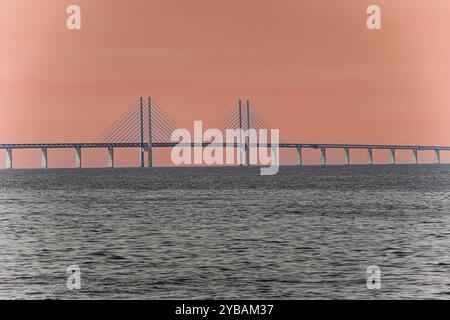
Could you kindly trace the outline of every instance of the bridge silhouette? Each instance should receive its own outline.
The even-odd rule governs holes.
[[[250,165],[250,149],[264,147],[271,148],[273,152],[277,152],[278,148],[296,150],[296,165],[302,165],[302,149],[320,149],[320,165],[327,165],[327,149],[342,149],[344,157],[343,164],[350,165],[350,150],[363,149],[367,150],[367,164],[374,164],[373,157],[373,150],[390,150],[390,164],[396,164],[396,150],[410,150],[412,154],[412,163],[419,164],[418,151],[434,151],[436,163],[441,164],[441,151],[450,151],[450,146],[398,145],[348,144],[294,143],[289,141],[281,135],[277,144],[267,143],[251,143],[249,137],[245,136],[235,143],[214,143],[202,141],[200,142],[182,143],[171,141],[172,132],[181,128],[151,97],[146,98],[141,97],[115,122],[100,135],[93,143],[37,143],[15,144],[0,144],[0,149],[6,150],[6,169],[13,169],[13,149],[41,149],[41,168],[48,169],[48,149],[75,149],[75,168],[82,168],[82,149],[103,148],[108,150],[107,168],[115,168],[114,149],[119,148],[138,148],[140,152],[140,167],[145,167],[145,155],[147,155],[147,167],[153,167],[153,154],[156,148],[171,148],[177,146],[181,146],[193,148],[210,146],[228,148],[236,148],[240,154],[237,165]],[[266,129],[268,134],[268,141],[270,141],[270,130],[275,128],[248,100],[244,101],[239,100],[216,124],[214,128],[225,134],[226,130],[246,130],[253,129],[257,130]]]

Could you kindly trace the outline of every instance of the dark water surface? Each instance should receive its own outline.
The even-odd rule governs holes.
[[[256,168],[159,168],[152,171],[141,169],[26,170],[0,171],[0,298],[105,298],[109,299],[204,298],[289,298],[450,298],[450,166],[423,165],[399,166],[286,167],[275,177],[261,176]],[[75,292],[66,288],[66,267],[77,264],[81,269],[82,289]],[[381,268],[382,290],[368,290],[366,268],[374,264]]]

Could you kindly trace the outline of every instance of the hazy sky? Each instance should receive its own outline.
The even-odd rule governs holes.
[[[181,125],[191,128],[193,120],[202,120],[211,126],[240,98],[250,98],[258,109],[290,140],[297,142],[334,143],[415,144],[450,145],[450,2],[446,0],[401,0],[391,1],[343,0],[339,1],[317,0],[82,0],[75,1],[54,0],[0,0],[0,143],[23,142],[92,141],[132,104],[141,95],[150,95]],[[71,31],[66,28],[66,8],[71,4],[80,5],[82,12],[82,31]],[[382,30],[370,31],[366,28],[366,9],[371,4],[378,4],[382,10]],[[73,151],[67,150],[50,155],[52,165],[73,164]],[[18,152],[17,163],[32,167],[39,164],[38,153]],[[89,164],[104,164],[104,153],[87,155]],[[135,151],[131,157],[122,155],[122,163],[138,163]]]

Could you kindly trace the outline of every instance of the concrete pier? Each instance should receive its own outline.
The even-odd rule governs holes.
[[[344,148],[344,165],[349,165],[350,163],[350,149],[348,148]]]
[[[413,157],[413,161],[412,163],[414,164],[418,164],[418,151],[417,149],[413,149],[412,152]]]
[[[271,154],[272,164],[277,164],[275,165],[279,166],[279,147],[273,146],[271,148]]]
[[[390,164],[396,164],[396,154],[395,149],[390,149]]]
[[[296,147],[296,165],[301,166],[302,164],[302,148],[300,147]]]
[[[81,147],[76,147],[75,150],[75,168],[81,168],[82,166],[82,151]]]
[[[440,164],[441,163],[440,150],[435,150],[435,160],[436,164]]]
[[[7,148],[6,151],[6,168],[8,169],[12,169],[13,167],[13,157],[12,148]]]
[[[48,155],[47,148],[43,147],[45,148],[41,148],[41,169],[48,169]]]
[[[373,163],[373,150],[370,148],[367,149],[368,153],[368,165],[372,165]]]
[[[149,144],[147,157],[148,159],[148,168],[152,168],[153,166],[153,153],[152,149],[151,144]]]
[[[107,167],[109,168],[113,168],[115,167],[114,158],[114,148],[112,147],[108,147],[108,156]]]
[[[326,153],[326,148],[322,148],[324,147],[320,148],[321,157],[320,162],[321,165],[325,165],[327,164]]]

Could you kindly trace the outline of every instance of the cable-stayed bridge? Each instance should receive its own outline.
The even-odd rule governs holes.
[[[0,149],[6,149],[6,169],[13,169],[13,151],[17,149],[41,149],[41,168],[48,169],[48,149],[74,149],[76,168],[82,168],[82,150],[89,148],[104,148],[108,150],[107,167],[115,167],[114,148],[137,148],[140,152],[140,166],[145,167],[145,158],[147,158],[147,167],[153,167],[153,154],[157,148],[172,148],[178,145],[191,148],[211,146],[236,149],[239,155],[237,165],[250,165],[250,150],[266,147],[271,148],[273,153],[280,148],[288,148],[296,150],[296,165],[302,165],[302,149],[320,149],[320,165],[327,165],[327,149],[343,149],[343,164],[350,164],[350,150],[357,149],[367,149],[367,164],[373,164],[373,150],[390,150],[390,164],[396,164],[396,150],[412,150],[412,162],[417,164],[419,160],[418,155],[419,151],[435,151],[435,163],[441,163],[441,151],[450,151],[450,146],[400,145],[345,144],[298,143],[290,142],[281,135],[276,143],[271,142],[273,125],[248,101],[240,101],[234,106],[213,126],[226,137],[227,130],[248,132],[252,130],[267,132],[267,142],[261,143],[251,142],[249,135],[241,135],[236,142],[221,142],[195,141],[188,143],[180,143],[171,139],[174,131],[181,128],[153,99],[141,97],[114,123],[101,134],[94,142],[86,143],[38,143],[16,144],[0,144]]]

